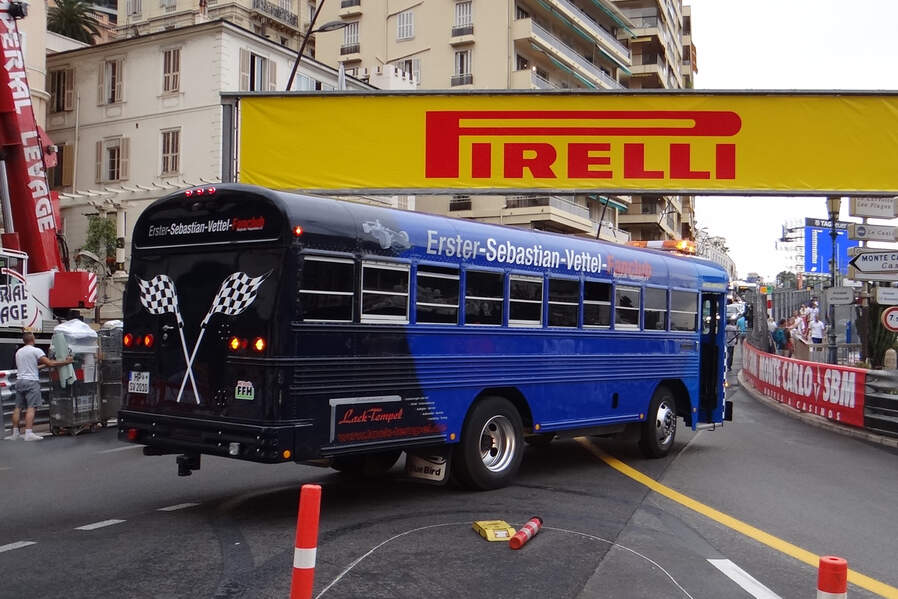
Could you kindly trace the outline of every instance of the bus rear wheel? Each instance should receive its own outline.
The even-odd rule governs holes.
[[[464,423],[460,443],[455,447],[453,457],[453,472],[457,479],[466,487],[477,490],[487,490],[499,488],[508,485],[517,472],[523,457],[523,425],[520,415],[512,403],[502,397],[487,397],[476,404]]]
[[[639,445],[644,455],[650,458],[660,458],[666,456],[670,451],[674,442],[677,427],[676,404],[674,395],[668,388],[661,386],[656,389],[651,401],[646,420],[642,425],[641,434]]]

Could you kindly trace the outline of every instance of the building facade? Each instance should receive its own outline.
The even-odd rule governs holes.
[[[347,25],[342,31],[322,35],[316,40],[317,56],[326,63],[342,63],[348,72],[360,75],[389,64],[412,73],[420,89],[602,90],[645,89],[674,89],[686,87],[687,78],[682,75],[684,16],[681,0],[457,0],[445,2],[423,2],[412,0],[335,0],[324,3],[319,19],[323,22],[341,20]],[[416,199],[419,209],[442,214],[612,240],[693,238],[692,197],[642,196],[605,197],[595,194],[570,196],[427,196]]]

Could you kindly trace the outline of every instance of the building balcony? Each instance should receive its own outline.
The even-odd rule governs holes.
[[[299,24],[298,15],[266,0],[252,0],[252,9],[257,12],[294,28],[298,28]]]
[[[452,75],[451,80],[451,86],[456,87],[454,86],[468,85],[473,84],[473,74],[469,73],[463,74],[456,74]]]
[[[343,62],[350,62],[361,61],[360,44],[356,43],[354,44],[342,44],[340,50],[340,56],[338,61]]]
[[[623,89],[622,85],[598,66],[583,56],[531,19],[527,18],[515,21],[513,28],[513,40],[518,41],[526,41],[531,42],[564,65],[574,74],[590,85],[606,89]]]
[[[577,204],[561,196],[513,196],[506,199],[505,208],[502,212],[502,223],[510,225],[532,225],[537,224],[541,229],[567,233],[588,233],[595,232],[597,224],[590,219],[588,208]]]
[[[361,4],[361,0],[341,0],[340,8],[337,15],[341,18],[348,18],[357,16],[362,14]]]
[[[568,0],[547,0],[548,4],[552,5],[578,26],[592,36],[599,47],[624,63],[628,65],[631,59],[630,50],[625,46],[611,33],[606,30],[590,16]]]
[[[542,77],[531,69],[525,69],[512,72],[511,89],[541,89],[550,90],[559,88],[548,80]]]
[[[656,78],[661,87],[673,87],[670,80],[668,67],[662,56],[658,55],[643,55],[634,57],[634,64],[630,67],[631,76],[636,77],[651,77]]]

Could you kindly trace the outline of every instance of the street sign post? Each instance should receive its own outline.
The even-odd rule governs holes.
[[[898,275],[898,250],[859,250],[849,263],[849,265],[854,267],[859,273],[890,274]]]
[[[849,287],[832,287],[825,290],[825,295],[828,305],[849,305],[854,303],[854,290]]]
[[[898,241],[898,227],[890,226],[851,223],[848,227],[849,239],[855,240],[893,242]]]
[[[898,273],[887,273],[883,274],[871,273],[863,273],[859,271],[853,266],[849,265],[847,275],[848,278],[856,281],[879,282],[898,282]]]
[[[898,305],[898,288],[890,287],[876,287],[876,302],[881,305]]]
[[[849,215],[857,217],[880,218],[889,219],[898,217],[898,198],[878,197],[851,197]]]
[[[892,332],[898,332],[898,306],[891,306],[883,311],[881,317],[881,322],[886,329]]]

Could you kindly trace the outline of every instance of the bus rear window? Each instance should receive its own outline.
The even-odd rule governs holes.
[[[305,321],[318,321],[351,322],[353,317],[353,295],[354,265],[352,260],[309,256],[305,256],[299,293],[300,305],[300,318]]]
[[[465,318],[466,324],[493,325],[501,325],[503,321],[503,274],[499,273],[476,271],[466,271]]]

